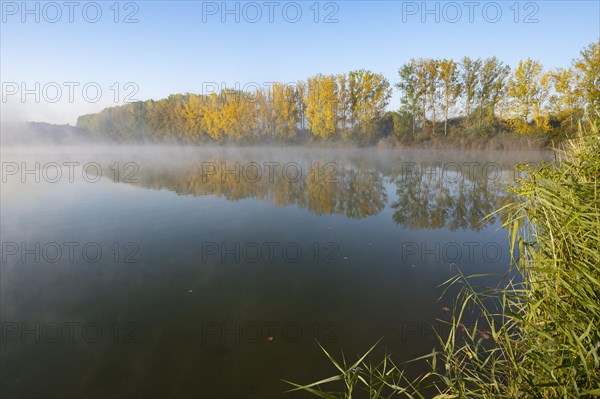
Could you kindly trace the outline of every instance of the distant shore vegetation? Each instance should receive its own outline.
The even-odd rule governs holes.
[[[531,59],[521,60],[514,70],[495,57],[480,59],[465,57],[458,61],[450,59],[412,59],[398,70],[398,83],[392,84],[381,74],[365,70],[359,70],[337,75],[316,75],[294,84],[275,83],[252,92],[226,89],[210,94],[174,94],[165,99],[134,102],[79,117],[76,126],[86,137],[107,139],[123,142],[234,143],[315,143],[334,142],[367,145],[382,143],[407,145],[440,141],[454,142],[459,146],[472,142],[482,142],[524,136],[524,143],[536,138],[543,142],[572,136],[581,121],[600,112],[600,40],[583,49],[569,68],[558,68],[546,71],[540,62]],[[386,111],[394,89],[400,91],[401,102],[398,111]]]

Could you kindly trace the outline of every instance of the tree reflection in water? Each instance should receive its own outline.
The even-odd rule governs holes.
[[[387,186],[395,187],[395,192],[389,205],[393,211],[393,221],[405,227],[438,229],[447,228],[451,231],[466,229],[478,231],[486,225],[496,222],[494,217],[483,220],[485,216],[493,212],[506,198],[504,187],[509,184],[513,164],[486,171],[486,164],[480,164],[468,169],[447,169],[443,163],[413,165],[409,171],[398,158],[388,163],[353,157],[332,162],[324,158],[306,159],[300,162],[270,161],[260,162],[223,158],[200,161],[177,162],[171,165],[149,164],[140,167],[135,185],[158,190],[169,190],[181,195],[203,196],[212,195],[234,201],[253,199],[270,202],[278,206],[296,206],[316,214],[329,214],[344,215],[349,218],[360,219],[374,216],[382,212],[388,202]]]
[[[394,178],[397,198],[390,206],[395,210],[393,217],[395,222],[406,227],[417,228],[448,228],[451,232],[460,229],[466,229],[478,231],[486,225],[494,223],[496,217],[491,217],[484,220],[485,216],[491,214],[505,198],[504,187],[510,182],[496,171],[487,174],[483,165],[467,172],[460,171],[445,173],[443,166],[431,170],[425,167],[419,167],[409,173],[401,173]]]

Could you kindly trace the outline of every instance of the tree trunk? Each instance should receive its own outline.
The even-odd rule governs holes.
[[[447,101],[446,103],[444,113],[444,136],[447,136],[447,127],[448,113],[449,105]]]

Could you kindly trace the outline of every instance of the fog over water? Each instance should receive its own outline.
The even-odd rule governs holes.
[[[308,382],[332,373],[314,339],[336,354],[342,349],[350,359],[383,337],[378,354],[389,351],[402,361],[429,351],[435,344],[434,328],[443,329],[450,298],[438,301],[443,283],[459,265],[466,273],[505,273],[510,262],[506,235],[499,216],[480,221],[506,200],[505,185],[514,181],[515,162],[535,162],[552,156],[547,152],[522,151],[498,152],[379,149],[328,149],[293,147],[254,147],[147,145],[134,146],[76,145],[68,146],[3,146],[2,151],[2,240],[1,299],[3,328],[2,363],[5,377],[4,393],[28,396],[184,396],[234,398],[277,398],[289,387],[279,379]]]

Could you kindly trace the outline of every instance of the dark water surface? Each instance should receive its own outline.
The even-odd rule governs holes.
[[[315,338],[331,353],[353,359],[383,337],[374,358],[390,351],[400,362],[431,351],[435,343],[434,328],[442,329],[451,298],[439,302],[440,284],[453,275],[452,263],[469,273],[504,273],[509,263],[508,239],[499,216],[481,223],[481,219],[506,201],[505,185],[514,181],[513,164],[548,158],[548,153],[451,151],[254,148],[99,147],[100,148],[3,148],[1,212],[2,258],[0,285],[2,333],[1,372],[3,397],[275,398],[307,396],[283,394],[290,387],[280,379],[309,383],[336,373],[316,344]]]

